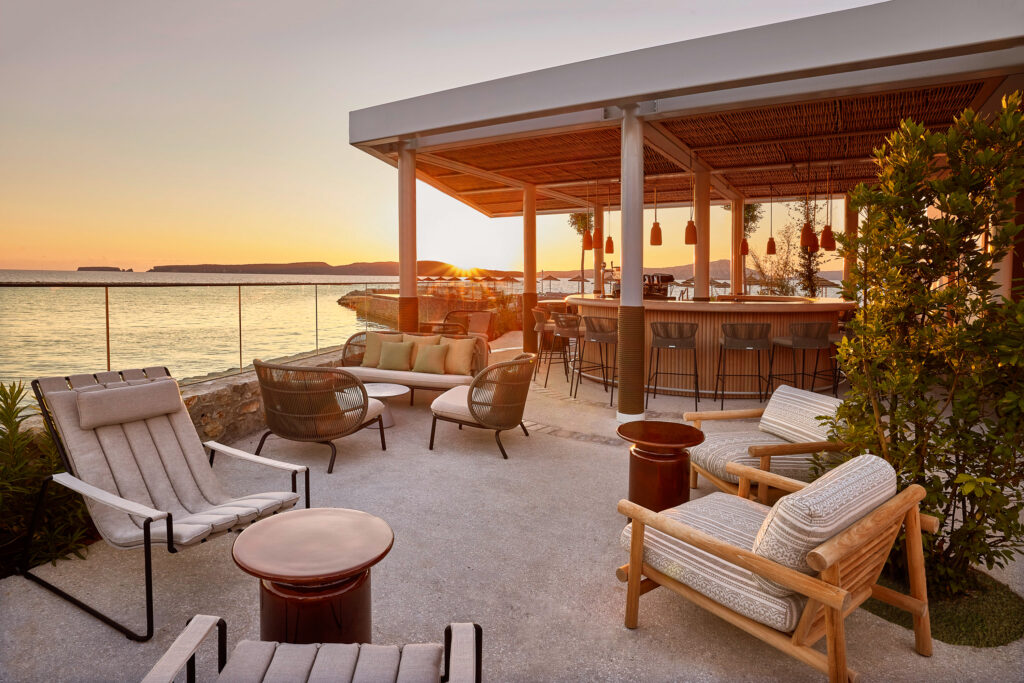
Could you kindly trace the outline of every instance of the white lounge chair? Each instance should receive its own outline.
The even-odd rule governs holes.
[[[237,683],[260,683],[271,680],[299,683],[307,681],[349,683],[354,681],[380,683],[479,683],[481,678],[482,633],[480,625],[469,623],[450,624],[445,630],[443,643],[396,645],[348,644],[296,644],[246,640],[240,641],[228,659],[226,645],[226,623],[216,616],[196,615],[145,677],[142,683],[172,683],[184,667],[189,683],[195,681],[195,652],[215,627],[218,631],[218,681]]]
[[[144,548],[145,556],[146,632],[137,633],[30,572],[28,542],[21,564],[22,575],[67,600],[134,640],[146,641],[154,634],[151,552],[152,542],[165,543],[169,553],[202,542],[214,535],[232,530],[292,506],[298,501],[297,474],[305,475],[305,504],[309,508],[309,475],[307,467],[263,458],[211,441],[202,444],[174,381],[165,368],[150,368],[36,379],[32,384],[47,426],[67,471],[50,476],[42,485],[28,535],[31,540],[50,480],[83,495],[93,522],[103,539],[118,549]],[[290,472],[292,491],[275,491],[234,498],[227,494],[211,467],[214,452]]]

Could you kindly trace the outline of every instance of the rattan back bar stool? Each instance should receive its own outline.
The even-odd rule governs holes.
[[[804,388],[805,378],[809,378],[811,392],[815,390],[815,383],[820,376],[826,377],[834,395],[837,396],[838,385],[834,360],[832,352],[834,344],[830,337],[832,322],[799,322],[790,324],[788,336],[776,337],[772,339],[771,360],[770,367],[774,365],[775,348],[790,349],[792,353],[792,373],[773,373],[770,368],[769,380],[773,388],[775,380],[782,381],[781,377],[790,377],[794,387]],[[821,351],[825,351],[828,359],[828,368],[818,372]],[[807,351],[814,351],[814,364],[812,373],[807,373]],[[798,370],[797,352],[802,351]]]
[[[546,372],[544,386],[547,387],[551,366],[554,361],[554,355],[558,354],[562,360],[564,373],[567,381],[570,380],[570,365],[580,337],[580,316],[571,314],[557,312],[552,314],[554,325],[552,336],[552,347]]]
[[[552,352],[552,336],[550,330],[547,329],[547,325],[550,319],[550,315],[545,309],[539,308],[533,308],[532,313],[534,318],[535,324],[533,329],[537,337],[537,361],[534,366],[534,379],[538,378],[540,364],[546,359],[550,364]]]
[[[722,334],[719,340],[719,348],[713,401],[720,396],[722,409],[724,406],[725,381],[727,377],[757,377],[758,397],[760,402],[771,392],[771,344],[769,323],[722,323],[721,328]],[[756,374],[742,373],[727,373],[724,366],[725,354],[729,352],[754,352],[756,356]],[[761,351],[769,352],[769,365],[767,378],[762,374]],[[762,394],[762,384],[766,388]]]
[[[698,323],[668,322],[651,322],[651,344],[649,352],[645,408],[648,404],[652,394],[657,398],[657,383],[659,375],[667,375],[687,377],[693,377],[694,383],[694,409],[697,409],[700,387],[696,348],[696,335],[698,327]],[[662,350],[692,350],[693,372],[660,371],[660,355]]]
[[[571,387],[571,396],[576,397],[585,371],[589,372],[600,370],[605,391],[608,392],[611,385],[609,406],[614,404],[615,384],[617,376],[617,360],[618,322],[616,318],[605,317],[585,316],[583,320],[585,328],[573,365],[573,376],[575,380],[575,387]],[[585,354],[589,344],[597,344],[600,359],[596,361],[587,361]]]

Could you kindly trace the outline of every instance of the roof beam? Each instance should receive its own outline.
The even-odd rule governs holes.
[[[525,187],[528,183],[480,168],[427,153],[417,155],[428,163],[485,179],[497,183],[503,184],[511,188],[520,189]],[[583,199],[554,190],[537,186],[538,194],[570,203],[577,206],[587,207],[588,203]]]
[[[692,149],[668,131],[663,124],[656,122],[644,122],[643,128],[644,138],[646,143],[669,160],[684,168],[694,171],[713,171],[715,170],[699,158]],[[743,199],[743,194],[722,177],[712,175],[711,184],[718,192],[731,199]]]

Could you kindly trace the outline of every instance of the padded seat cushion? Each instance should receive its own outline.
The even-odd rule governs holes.
[[[822,441],[829,440],[829,428],[819,423],[818,416],[833,416],[842,403],[841,399],[830,397],[782,384],[773,393],[765,409],[758,426],[760,430],[794,443]]]
[[[291,509],[299,499],[299,494],[288,491],[265,492],[251,496],[235,499],[192,514],[183,514],[173,513],[173,531],[175,544],[190,545],[201,541],[209,536],[242,526],[280,511]],[[166,541],[166,524],[161,521],[151,524],[151,534],[154,541]],[[140,526],[136,539],[120,538],[117,547],[134,547],[143,545],[143,534]]]
[[[714,556],[650,527],[645,527],[643,562],[717,602],[760,623],[784,632],[793,631],[806,601],[800,596],[777,597],[763,590],[751,572]],[[701,498],[661,512],[667,516],[737,547],[749,550],[770,508],[755,502],[720,492],[716,492]],[[628,550],[631,540],[632,524],[627,524],[620,537],[621,545]]]
[[[727,482],[738,483],[738,477],[726,471],[726,466],[729,462],[759,468],[760,460],[749,455],[748,448],[753,445],[768,445],[788,443],[783,439],[768,433],[754,429],[741,430],[743,431],[707,434],[704,442],[689,449],[691,461],[713,475]],[[810,455],[794,455],[792,456],[772,456],[771,461],[771,472],[804,481],[809,480],[809,471]]]
[[[469,386],[457,386],[443,393],[434,400],[431,405],[432,412],[437,416],[449,418],[466,422],[477,422],[468,408]]]
[[[102,388],[77,392],[77,405],[80,429],[88,430],[103,426],[133,422],[176,412],[183,406],[177,383],[170,379],[162,381],[148,382],[144,384]]]
[[[766,517],[752,547],[755,553],[806,574],[815,573],[806,562],[807,554],[822,543],[838,534],[895,495],[897,487],[895,470],[888,462],[874,455],[866,454],[854,458],[830,471],[800,491],[786,495],[778,500]],[[756,577],[757,582],[766,592],[779,596],[792,595],[791,590],[765,578]]]
[[[384,410],[385,406],[383,402],[375,398],[368,398],[367,411],[363,421],[364,424],[378,418]]]
[[[393,383],[414,388],[445,390],[460,385],[469,385],[474,377],[467,375],[439,374],[404,371],[386,370],[374,367],[348,366],[343,368],[364,382],[374,382]]]
[[[237,645],[217,680],[223,683],[287,683],[307,681],[311,683],[437,683],[440,679],[444,649],[441,644],[410,644],[400,648],[394,645],[350,644],[296,644],[243,640]]]

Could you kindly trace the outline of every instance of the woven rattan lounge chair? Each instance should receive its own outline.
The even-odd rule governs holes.
[[[265,681],[285,681],[299,683],[310,681],[393,683],[481,683],[482,631],[479,625],[471,623],[454,623],[445,628],[443,643],[387,645],[326,643],[322,644],[298,644],[241,640],[228,658],[225,621],[215,616],[196,615],[144,679],[142,683],[172,683],[184,667],[189,683],[195,681],[195,652],[214,629],[218,631],[218,665],[220,679],[234,683],[261,683]]]
[[[638,628],[639,596],[663,586],[776,648],[825,673],[834,681],[856,680],[857,674],[846,665],[845,618],[871,596],[913,614],[916,652],[930,657],[932,649],[921,532],[937,532],[937,519],[918,512],[926,490],[913,484],[897,494],[895,471],[887,462],[872,455],[861,455],[808,484],[731,462],[727,467],[739,480],[738,496],[718,492],[658,513],[622,499],[617,506],[620,513],[631,519],[619,539],[629,551],[629,562],[616,571],[617,578],[627,583],[625,627]],[[910,596],[876,584],[900,530],[905,531]],[[770,507],[747,499],[752,482],[764,482],[790,493]],[[824,637],[826,653],[813,648]]]
[[[464,426],[494,430],[496,443],[504,459],[509,458],[500,439],[500,432],[520,427],[526,436],[530,436],[522,420],[536,358],[535,354],[520,354],[515,359],[490,365],[479,373],[470,385],[454,387],[435,399],[431,405],[433,416],[428,450],[433,450],[437,421],[439,420],[458,424],[460,429]]]
[[[387,451],[382,415],[385,406],[380,400],[369,398],[361,380],[351,373],[339,368],[323,367],[306,367],[270,364],[257,359],[254,365],[263,399],[264,413],[268,431],[263,434],[255,452],[259,454],[270,434],[292,441],[321,443],[330,447],[331,453],[327,473],[332,474],[337,452],[334,440],[374,425],[379,429],[381,449]]]
[[[44,480],[31,522],[21,566],[22,575],[72,603],[132,639],[142,641],[150,639],[154,631],[151,551],[153,542],[164,544],[171,553],[293,506],[298,499],[296,475],[305,474],[305,504],[309,508],[309,475],[307,467],[266,459],[211,441],[201,443],[175,383],[164,367],[36,379],[32,385],[47,426],[66,470]],[[28,571],[29,548],[50,480],[83,495],[94,525],[104,540],[119,549],[144,548],[145,557],[146,632],[139,634]],[[225,492],[211,465],[213,451],[291,473],[291,491],[274,491],[233,498]],[[211,452],[209,461],[204,446]]]

